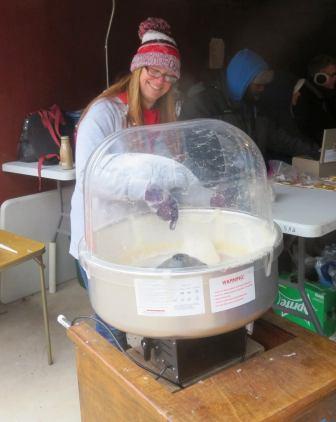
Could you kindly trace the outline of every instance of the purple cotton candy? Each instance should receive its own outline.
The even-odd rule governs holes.
[[[224,196],[222,193],[216,192],[210,200],[210,206],[213,207],[223,207],[226,205]]]
[[[173,197],[169,196],[168,198],[160,203],[158,207],[157,214],[159,217],[166,221],[170,221],[170,229],[174,231],[178,217],[178,207],[177,202]]]
[[[149,202],[156,203],[163,201],[163,192],[161,188],[159,186],[155,185],[150,185],[147,189],[145,193],[145,200]]]
[[[145,200],[152,209],[155,210],[157,215],[162,219],[166,221],[170,221],[170,229],[174,231],[178,217],[178,205],[176,200],[168,193],[164,194],[164,191],[157,185],[153,184],[148,187],[145,193]]]
[[[229,188],[224,189],[226,190],[216,192],[214,193],[210,200],[210,205],[211,207],[220,208],[236,208],[237,204],[237,198],[238,198],[235,190],[233,186]]]

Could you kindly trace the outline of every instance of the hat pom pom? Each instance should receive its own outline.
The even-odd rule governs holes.
[[[170,26],[165,20],[161,18],[157,18],[149,17],[139,25],[139,29],[138,34],[141,41],[143,37],[146,32],[150,30],[160,32],[170,36],[172,35]]]

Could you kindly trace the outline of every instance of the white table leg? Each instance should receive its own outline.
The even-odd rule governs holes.
[[[64,206],[63,203],[62,188],[61,183],[58,179],[57,184],[57,190],[59,195],[60,203],[60,215],[57,227],[53,238],[51,242],[49,242],[49,261],[48,265],[49,275],[49,293],[56,293],[56,253],[57,237],[60,231],[60,228],[62,224],[63,216],[63,210]]]
[[[49,261],[48,265],[49,275],[49,292],[51,293],[55,293],[56,291],[56,242],[49,242],[48,247],[49,245]]]
[[[317,331],[320,335],[324,335],[320,322],[311,303],[305,290],[305,239],[302,237],[298,237],[298,288],[300,292],[303,301],[306,307],[308,313],[307,317],[308,321],[311,321],[314,325]]]

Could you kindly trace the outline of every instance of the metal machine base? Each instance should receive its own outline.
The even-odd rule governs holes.
[[[181,340],[175,339],[159,339],[143,338],[141,342],[143,351],[144,359],[151,362],[157,369],[159,374],[160,373],[173,382],[181,385],[185,385],[203,377],[209,373],[213,373],[216,369],[220,369],[227,364],[230,360],[244,359],[246,349],[247,335],[246,328],[244,327],[228,333],[205,338]]]

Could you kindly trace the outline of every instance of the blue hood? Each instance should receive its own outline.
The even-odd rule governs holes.
[[[228,65],[226,75],[226,82],[230,99],[237,102],[241,101],[249,85],[258,74],[270,68],[265,61],[258,55],[252,51],[247,49],[245,49],[238,52],[231,60]]]

